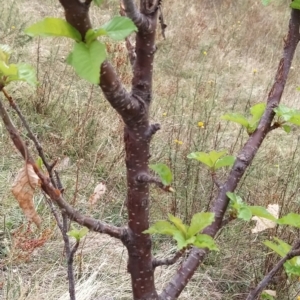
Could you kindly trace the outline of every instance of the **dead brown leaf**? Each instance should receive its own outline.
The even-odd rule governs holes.
[[[100,183],[95,187],[94,192],[89,199],[90,206],[91,204],[92,206],[96,204],[97,202],[105,192],[106,190],[106,185],[102,183]]]
[[[29,221],[32,221],[39,227],[41,223],[41,218],[37,213],[34,206],[33,197],[35,189],[40,185],[40,181],[31,164],[27,164],[26,166],[20,169],[12,185],[12,192],[14,196],[17,200],[21,209]]]

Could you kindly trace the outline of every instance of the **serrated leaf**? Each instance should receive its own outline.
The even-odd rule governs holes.
[[[210,152],[209,151],[209,156],[211,160],[213,163],[214,166],[217,161],[218,160],[228,152],[226,151],[227,150],[218,152],[214,150]]]
[[[94,40],[98,38],[96,37],[107,35],[107,33],[104,29],[100,28],[98,29],[89,29],[86,34],[85,37],[85,41],[88,45],[89,44]]]
[[[291,250],[292,246],[279,239],[275,237],[274,236],[274,240],[278,243],[277,244],[268,240],[267,240],[263,242],[264,244],[275,252],[282,257],[283,257]]]
[[[289,260],[288,261],[284,263],[284,268],[286,272],[289,276],[292,275],[294,275],[298,277],[300,276],[300,267],[299,263],[300,259],[299,257],[294,257],[293,259]]]
[[[278,107],[277,107],[273,109],[276,114],[276,116],[283,118],[284,121],[289,121],[289,120],[297,111],[294,109],[292,109],[283,104],[279,104]]]
[[[132,21],[132,20],[126,17],[120,16],[115,16],[114,18],[107,23],[102,26],[101,28],[105,30],[108,36],[115,40],[122,40],[129,36],[133,31],[137,31],[137,27],[135,25]]]
[[[78,43],[75,43],[73,50],[70,54],[67,59],[67,63],[74,67],[77,74],[82,78],[94,84],[100,84],[100,68],[102,64],[106,57],[105,46],[101,43],[99,41],[95,40],[88,45],[82,42]]]
[[[33,37],[38,36],[46,36],[67,37],[73,39],[78,42],[82,40],[81,35],[77,29],[64,20],[59,18],[50,18],[48,17],[32,25],[26,29],[25,28],[25,33]]]
[[[243,207],[246,206],[242,199],[239,195],[236,194],[231,192],[227,192],[226,194],[229,199],[230,199],[230,203],[231,207],[237,211]]]
[[[156,172],[160,178],[163,184],[163,185],[168,186],[172,182],[173,178],[173,177],[172,173],[170,169],[167,165],[160,163],[158,164],[153,164],[149,165],[149,168]]]
[[[176,228],[182,232],[185,237],[187,234],[187,226],[184,224],[183,223],[181,219],[172,215],[173,214],[168,214],[168,217],[171,222],[176,226]]]
[[[233,156],[226,156],[221,158],[215,163],[214,169],[215,167],[216,171],[217,169],[228,166],[232,166],[234,163],[236,158]]]
[[[74,228],[71,231],[67,232],[67,235],[72,237],[76,239],[78,241],[80,241],[88,232],[89,231],[88,228],[84,227],[79,230]]]
[[[230,113],[222,116],[221,119],[234,122],[239,124],[246,128],[248,128],[249,124],[248,120],[242,115],[238,113]]]
[[[247,206],[250,210],[253,216],[256,216],[260,218],[264,218],[273,221],[277,221],[277,218],[272,214],[265,208],[261,206]],[[277,207],[279,208],[278,204]]]
[[[198,234],[194,243],[195,246],[202,249],[207,248],[210,250],[215,251],[219,251],[219,250],[216,244],[214,239],[210,236],[205,234]]]
[[[291,126],[287,125],[282,125],[283,130],[287,133],[290,133],[291,131]]]
[[[192,159],[198,160],[199,161],[203,163],[209,167],[212,168],[214,164],[213,163],[209,155],[210,154],[208,154],[204,152],[193,152],[188,155],[187,158]]]
[[[246,206],[241,207],[238,211],[238,213],[237,217],[246,221],[249,221],[251,219],[252,215],[251,210]]]
[[[213,223],[214,219],[214,213],[205,212],[201,212],[194,215],[193,215],[190,226],[189,227],[187,233],[188,237],[191,237],[197,234],[205,228]]]
[[[290,213],[277,220],[277,223],[281,225],[288,225],[293,226],[299,228],[300,228],[300,215],[295,213]]]
[[[163,221],[158,221],[154,224],[148,229],[144,231],[143,232],[143,233],[148,234],[160,234],[169,235],[173,236],[178,230],[177,229],[174,225],[167,221],[161,220]]]
[[[186,238],[184,234],[180,231],[177,230],[173,236],[173,237],[177,242],[177,246],[178,250],[180,250],[186,247],[190,244],[194,242],[196,238],[197,237],[192,237],[192,239],[188,240],[186,240]]]

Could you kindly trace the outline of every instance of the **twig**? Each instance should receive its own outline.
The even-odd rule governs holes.
[[[300,244],[300,240],[298,240],[295,245],[290,252],[277,263],[272,269],[261,281],[256,287],[255,289],[250,292],[246,299],[247,300],[255,300],[272,279],[275,274],[281,269],[286,261],[291,259],[296,256],[300,256],[300,248],[299,250]]]
[[[90,217],[87,217],[83,215],[68,203],[64,199],[59,189],[55,188],[50,181],[49,177],[43,174],[36,164],[31,156],[29,151],[19,135],[18,131],[14,125],[1,101],[0,102],[0,115],[6,128],[9,133],[10,137],[18,151],[22,154],[23,158],[27,160],[33,167],[35,172],[41,180],[41,187],[45,193],[49,196],[51,200],[55,202],[68,216],[72,220],[73,220],[79,224],[88,228],[92,231],[103,233],[105,233],[115,238],[122,239],[127,232],[127,228],[122,228],[110,225]],[[0,90],[1,92],[1,85]]]
[[[211,173],[212,179],[214,183],[218,188],[219,190],[222,186],[222,184],[217,178],[216,173],[212,172],[214,173]]]
[[[182,250],[177,251],[173,257],[160,259],[154,258],[152,264],[154,269],[155,268],[159,266],[166,265],[168,265],[166,266],[172,265],[177,262],[179,258],[183,255],[186,249],[187,248],[180,249]]]
[[[73,264],[73,258],[75,253],[78,248],[79,244],[78,240],[72,250],[70,244],[70,240],[67,234],[68,230],[68,217],[66,213],[62,212],[63,227],[62,234],[65,246],[65,250],[67,259],[68,281],[69,287],[70,300],[76,300],[75,291],[75,282]]]
[[[152,183],[154,184],[161,189],[166,192],[174,192],[174,191],[171,186],[167,185],[164,185],[161,180],[157,178],[147,174],[145,174],[137,176],[136,180],[139,182],[144,183]]]
[[[51,165],[48,164],[44,154],[43,149],[41,145],[36,137],[33,133],[24,116],[20,110],[18,106],[11,96],[8,94],[4,88],[2,88],[2,91],[8,101],[9,101],[10,105],[16,112],[22,122],[28,133],[28,137],[33,141],[38,153],[42,160],[49,174],[53,186],[56,186],[56,184],[52,174],[53,167],[55,166],[55,163]]]

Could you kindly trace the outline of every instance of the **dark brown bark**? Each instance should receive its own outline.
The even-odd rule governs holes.
[[[122,240],[128,251],[129,258],[128,263],[128,270],[131,275],[133,294],[133,299],[158,299],[154,283],[154,269],[152,264],[151,243],[151,236],[141,233],[149,227],[149,182],[137,180],[143,175],[148,173],[148,160],[150,156],[150,141],[152,136],[159,128],[158,124],[149,125],[149,108],[152,97],[152,72],[155,49],[155,34],[157,22],[157,16],[156,1],[146,0],[140,1],[141,10],[139,12],[133,0],[123,0],[124,9],[128,17],[132,19],[138,29],[135,48],[136,57],[133,68],[132,90],[129,94],[123,86],[114,69],[107,60],[101,65],[100,80],[100,85],[105,97],[122,118],[125,124],[124,129],[124,139],[126,155],[127,187],[128,230]],[[88,5],[83,5],[77,0],[59,0],[65,10],[66,20],[79,30],[83,38],[86,31],[91,27],[88,16]]]
[[[289,28],[287,36],[284,42],[283,57],[279,63],[274,84],[268,96],[266,110],[262,118],[256,131],[250,137],[238,155],[236,161],[225,182],[220,189],[213,206],[212,210],[215,214],[215,219],[214,223],[206,228],[203,232],[204,233],[214,237],[222,225],[222,221],[230,200],[226,195],[227,192],[233,192],[237,186],[246,169],[251,163],[258,150],[267,134],[270,130],[274,115],[273,109],[278,106],[284,89],[294,54],[300,38],[299,30],[300,26],[300,10],[292,10],[289,24]],[[161,295],[162,299],[176,299],[189,281],[207,253],[204,249],[193,248],[187,260],[183,263],[170,282],[163,291]]]

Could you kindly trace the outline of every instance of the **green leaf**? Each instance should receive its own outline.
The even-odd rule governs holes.
[[[18,70],[18,74],[17,79],[13,79],[16,80],[24,81],[33,86],[35,86],[37,85],[37,81],[35,69],[31,66],[29,64],[21,63],[17,65]]]
[[[267,211],[267,209],[261,206],[247,206],[247,207],[251,212],[253,216],[257,216],[258,217],[263,218],[276,222],[277,220],[271,213]]]
[[[291,129],[291,126],[287,125],[282,125],[283,130],[287,133],[290,133]]]
[[[288,261],[284,263],[284,267],[286,272],[289,276],[292,275],[294,275],[298,277],[300,276],[300,257],[294,257],[293,259],[289,260]]]
[[[221,118],[221,119],[234,122],[242,125],[243,127],[248,128],[249,124],[248,120],[242,115],[238,113],[228,113],[230,114],[223,115]]]
[[[249,221],[251,219],[252,215],[251,211],[248,206],[245,206],[241,207],[238,211],[238,213],[237,217],[246,221]]]
[[[250,134],[254,132],[257,128],[259,122],[265,110],[266,106],[266,104],[264,103],[258,103],[250,108],[250,113],[251,111],[252,116],[251,120],[249,122],[249,126],[247,132]]]
[[[8,45],[0,44],[0,61],[4,62],[4,63],[8,64],[11,53],[11,50],[9,46]]]
[[[106,31],[108,36],[115,40],[122,40],[129,36],[133,31],[137,31],[137,27],[135,25],[132,21],[132,20],[126,17],[119,16],[115,16],[114,18],[107,23],[100,27]]]
[[[185,237],[187,234],[187,226],[184,224],[183,223],[181,219],[172,215],[173,214],[168,214],[169,220],[175,225],[178,230],[180,230],[180,232],[182,232]]]
[[[279,104],[278,107],[277,107],[273,109],[276,114],[277,117],[279,117],[283,118],[284,121],[289,121],[289,120],[297,111],[288,107],[283,104]]]
[[[299,228],[300,228],[300,215],[295,213],[290,213],[277,220],[277,223],[281,225],[288,225],[293,226]]]
[[[159,234],[170,235],[172,236],[178,231],[174,225],[167,221],[161,220],[163,221],[158,221],[154,224],[148,229],[144,231],[143,232],[143,233],[148,234]]]
[[[208,248],[209,250],[218,251],[219,251],[218,247],[216,245],[215,241],[211,236],[204,234],[198,234],[194,243],[195,246],[199,248]]]
[[[103,2],[103,0],[93,0],[94,4],[98,6],[100,6]]]
[[[233,156],[226,156],[221,158],[215,163],[214,169],[215,167],[216,171],[217,169],[228,166],[232,166],[234,163],[236,158]]]
[[[37,165],[39,169],[42,169],[43,163],[42,158],[39,156],[36,162]]]
[[[33,37],[38,36],[54,36],[61,37],[59,36],[67,37],[73,39],[78,42],[82,40],[81,35],[77,29],[64,20],[59,18],[50,18],[48,17],[32,25],[25,30],[25,33]]]
[[[177,246],[178,250],[180,250],[186,247],[191,244],[193,244],[196,238],[197,237],[193,237],[187,240],[186,240],[185,236],[181,231],[177,231],[173,236],[173,237],[177,242]]]
[[[99,84],[100,80],[100,67],[106,57],[105,46],[101,43],[99,41],[95,40],[88,45],[82,42],[78,43],[75,43],[73,50],[69,55],[67,59],[67,63],[74,67],[77,74],[82,78],[94,84]]]
[[[293,10],[294,9],[300,10],[300,0],[293,0],[293,2],[291,2],[290,6]]]
[[[259,299],[264,300],[275,300],[275,298],[271,295],[264,291],[263,291],[261,295],[261,298]]]
[[[226,194],[227,196],[231,201],[230,200],[231,207],[237,211],[242,207],[246,206],[243,201],[241,197],[240,196],[236,194],[231,192],[227,192]]]
[[[205,212],[201,212],[194,215],[193,215],[190,226],[189,226],[187,234],[189,238],[197,234],[205,228],[213,223],[214,219],[214,213]]]
[[[203,163],[209,167],[212,168],[214,164],[211,159],[209,154],[208,154],[204,152],[193,152],[188,155],[187,158],[192,159],[198,160],[199,161]]]
[[[100,28],[98,29],[89,29],[86,34],[85,37],[85,41],[88,45],[89,44],[94,40],[98,38],[96,37],[107,35],[107,33],[104,29]]]
[[[17,76],[18,72],[18,70],[17,65],[13,64],[7,65],[4,61],[0,61],[0,75],[7,76]]]
[[[259,103],[255,105],[250,108],[250,111],[254,119],[259,120],[262,116],[265,111],[266,107],[266,103]]]
[[[277,244],[268,240],[264,241],[264,244],[278,254],[282,257],[284,257],[291,249],[293,247],[283,241],[275,237],[274,236],[274,240],[278,243]]]
[[[170,185],[173,179],[173,177],[172,173],[170,169],[167,165],[160,163],[156,164],[153,164],[149,165],[149,168],[153,170],[153,171],[157,173],[161,180],[163,184],[163,185],[167,186]]]
[[[300,113],[295,113],[288,121],[293,124],[300,126]]]
[[[209,151],[209,156],[214,166],[215,164],[220,158],[221,157],[223,156],[228,152],[226,151],[227,150],[218,152],[214,150],[210,152]]]
[[[269,5],[269,3],[273,0],[261,0],[262,4],[265,6]]]
[[[81,238],[85,236],[88,232],[89,231],[88,228],[84,227],[79,230],[78,230],[74,228],[71,231],[67,232],[67,235],[73,237],[78,241],[80,241]]]

